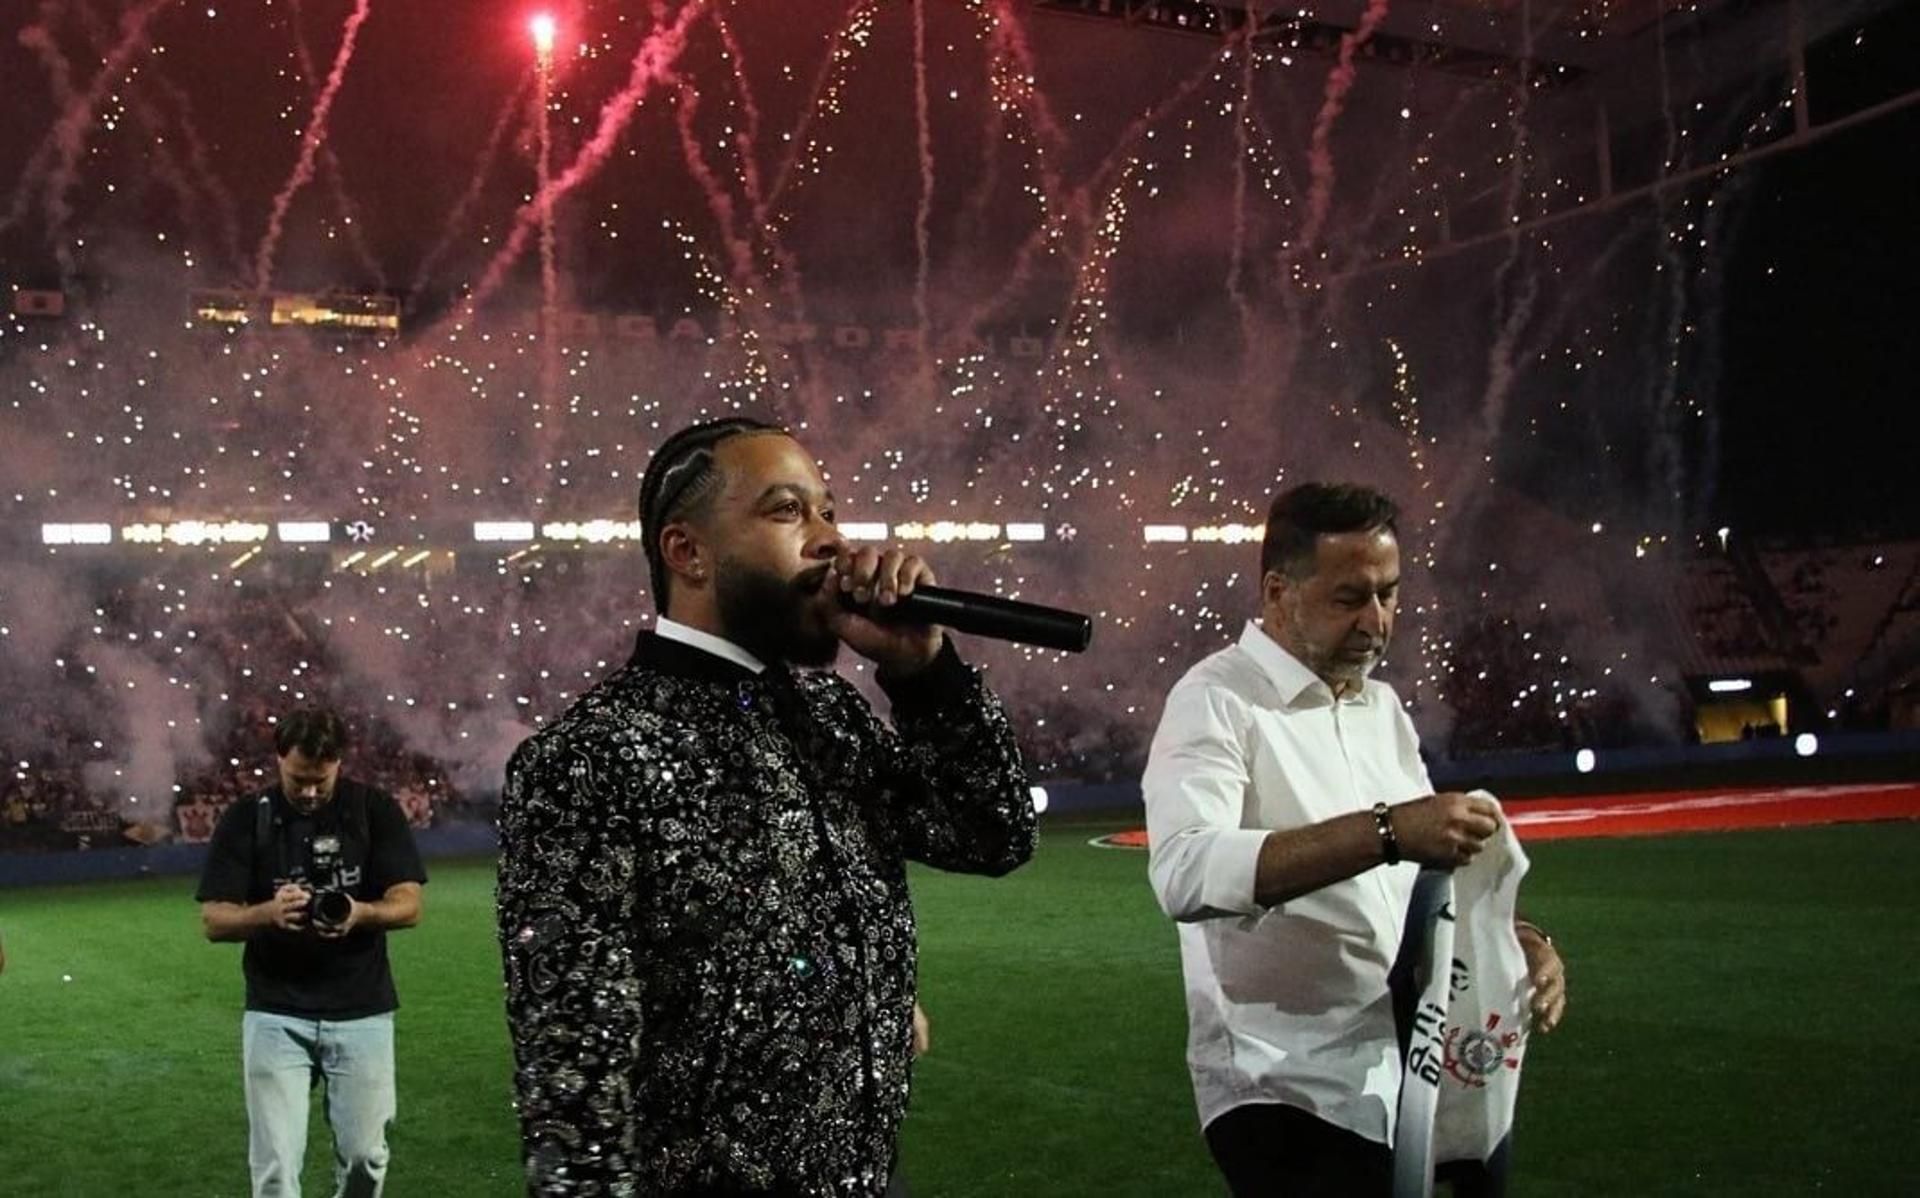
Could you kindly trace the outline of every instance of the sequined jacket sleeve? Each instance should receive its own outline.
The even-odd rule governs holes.
[[[635,1132],[643,1032],[637,961],[638,889],[632,823],[638,794],[669,764],[638,758],[636,745],[613,729],[596,729],[590,723],[552,728],[522,745],[509,764],[500,817],[501,852],[497,896],[509,1020],[516,1061],[515,1080],[530,1194],[583,1196],[631,1192],[620,1187],[640,1172]]]
[[[914,931],[903,857],[974,873],[1003,874],[1031,856],[1035,824],[1024,771],[1005,712],[978,677],[949,652],[911,681],[892,687],[894,727],[878,719],[852,684],[833,675],[714,683],[637,669],[612,677],[515,754],[502,802],[498,909],[529,1191],[537,1195],[671,1194],[711,1187],[852,1198],[883,1192],[909,1081]]]
[[[881,723],[863,703],[859,704],[891,769],[889,798],[893,804],[905,857],[946,870],[999,877],[1029,860],[1035,847],[1036,825],[1029,781],[1006,710],[976,669],[963,663],[948,642],[935,662],[912,680],[882,684],[892,702],[893,727]]]

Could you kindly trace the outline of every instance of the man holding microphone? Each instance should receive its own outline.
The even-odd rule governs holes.
[[[779,427],[734,417],[684,428],[658,447],[642,482],[639,509],[658,620],[627,662],[514,754],[502,803],[498,911],[529,1193],[540,1195],[881,1195],[887,1189],[909,1085],[914,1037],[915,938],[905,861],[972,873],[1002,875],[1029,859],[1036,835],[1027,779],[1004,708],[937,626],[873,618],[935,578],[916,554],[849,545],[835,526],[834,500],[810,453]],[[889,726],[845,679],[823,671],[843,645],[871,661],[893,707]]]

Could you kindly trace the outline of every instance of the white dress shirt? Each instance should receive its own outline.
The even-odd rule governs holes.
[[[658,635],[708,652],[738,665],[756,675],[762,673],[766,667],[758,658],[728,640],[670,619],[663,615],[656,618],[655,630]]]
[[[1345,701],[1251,621],[1239,642],[1196,664],[1169,693],[1143,781],[1150,845],[1149,877],[1162,907],[1178,924],[1190,1022],[1188,1057],[1202,1125],[1239,1105],[1264,1101],[1292,1105],[1377,1142],[1391,1143],[1401,1072],[1387,977],[1399,948],[1417,865],[1378,866],[1270,909],[1255,902],[1256,859],[1268,834],[1432,793],[1412,725],[1392,688],[1371,679]]]

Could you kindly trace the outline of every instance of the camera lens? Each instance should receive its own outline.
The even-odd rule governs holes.
[[[334,890],[316,892],[312,900],[312,915],[315,922],[332,926],[337,926],[345,923],[351,915],[352,907],[352,898],[345,892]]]

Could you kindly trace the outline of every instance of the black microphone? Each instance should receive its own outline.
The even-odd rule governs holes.
[[[938,624],[960,632],[1037,647],[1077,653],[1088,649],[1092,633],[1092,619],[1085,614],[989,595],[923,584],[886,607],[857,604],[849,593],[840,593],[842,606],[881,622],[902,622]]]

